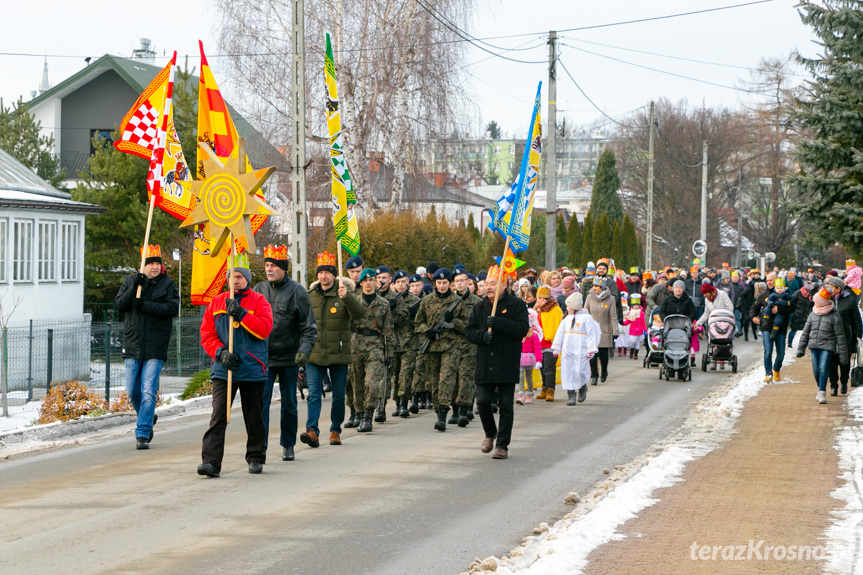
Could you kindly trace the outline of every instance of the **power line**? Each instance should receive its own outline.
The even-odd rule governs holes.
[[[575,80],[559,57],[558,57],[556,62],[560,63],[561,67],[579,91],[592,106],[604,116],[614,123],[629,129],[635,129],[631,126],[629,126],[618,121],[613,118],[595,104]]]
[[[578,51],[643,69],[676,77],[723,88],[752,94],[763,95],[765,91],[758,91],[726,85],[681,74],[634,63],[629,61],[580,48],[566,44],[561,44]]]

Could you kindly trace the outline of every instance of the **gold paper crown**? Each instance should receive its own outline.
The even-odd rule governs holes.
[[[288,260],[287,248],[284,244],[275,246],[271,245],[267,245],[264,249],[264,258],[268,258],[276,260]]]
[[[846,267],[846,269],[856,266],[856,261],[853,259],[849,259],[851,258],[847,259],[845,263]]]
[[[157,245],[146,245],[146,256],[145,253],[145,246],[141,246],[141,253],[142,257],[149,258],[156,257],[161,258],[161,254],[160,245],[156,244]]]
[[[317,266],[336,266],[336,255],[325,251],[324,252],[317,254]]]
[[[498,265],[492,265],[488,270],[487,274],[487,278],[493,278],[500,279],[501,271]]]
[[[236,270],[238,268],[249,269],[249,258],[248,253],[244,251],[235,255],[233,258],[233,266]],[[228,256],[228,268],[230,268],[231,256]]]

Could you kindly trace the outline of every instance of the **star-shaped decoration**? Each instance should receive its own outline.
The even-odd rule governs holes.
[[[502,277],[510,277],[515,279],[516,275],[516,269],[525,263],[524,261],[515,258],[513,251],[508,246],[506,253],[503,257],[494,257],[494,261],[500,266]]]
[[[218,257],[225,241],[230,235],[234,236],[244,248],[254,253],[256,248],[250,220],[250,215],[261,214],[272,215],[275,211],[261,198],[255,194],[277,168],[271,167],[251,173],[245,173],[246,159],[244,138],[238,140],[239,148],[238,158],[228,158],[224,163],[206,143],[199,143],[200,152],[204,157],[203,163],[207,176],[204,180],[181,181],[180,184],[191,191],[197,199],[197,205],[179,227],[185,227],[209,222],[211,248],[210,257]]]

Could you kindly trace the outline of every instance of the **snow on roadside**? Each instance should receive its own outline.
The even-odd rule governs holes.
[[[834,498],[845,503],[845,508],[833,511],[833,524],[824,532],[827,543],[827,564],[824,572],[832,574],[850,574],[863,575],[863,564],[860,557],[860,551],[863,544],[863,430],[860,426],[863,422],[863,388],[851,389],[847,400],[848,422],[842,427],[837,435],[835,447],[839,452],[840,479],[845,482],[831,494]]]
[[[756,395],[764,385],[762,368],[758,365],[744,375],[730,378],[697,403],[681,428],[660,444],[653,446],[643,455],[626,465],[618,467],[585,498],[571,493],[567,502],[577,502],[576,508],[552,526],[542,524],[506,557],[477,560],[470,567],[470,573],[496,573],[500,575],[571,575],[580,573],[586,565],[589,553],[604,543],[622,538],[617,531],[624,523],[658,501],[651,496],[655,489],[667,487],[679,482],[686,463],[709,453],[727,441],[734,432],[734,426],[747,400]],[[794,362],[794,358],[786,356],[786,365]],[[792,383],[785,378],[780,383]]]

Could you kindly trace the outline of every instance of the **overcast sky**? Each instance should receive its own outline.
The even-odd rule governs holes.
[[[795,7],[797,0],[778,0],[705,13],[581,30],[575,29],[743,4],[749,0],[521,0],[471,0],[478,7],[472,22],[460,26],[488,44],[481,44],[491,52],[533,64],[515,63],[470,46],[466,58],[473,122],[467,129],[477,134],[488,120],[496,120],[506,132],[518,137],[525,136],[537,83],[543,81],[543,119],[545,124],[548,74],[548,30],[559,30],[560,61],[597,107],[610,116],[625,122],[625,114],[646,105],[652,98],[686,99],[693,105],[733,107],[752,100],[753,95],[732,88],[739,88],[763,58],[787,58],[795,49],[808,56],[817,53],[810,30],[801,23]],[[0,38],[0,95],[7,105],[21,95],[26,101],[39,84],[46,54],[52,86],[81,69],[86,56],[97,58],[107,53],[128,57],[142,37],[150,38],[159,55],[177,50],[179,62],[188,53],[192,67],[199,68],[197,40],[202,39],[218,82],[221,64],[212,9],[202,0],[149,0],[143,4],[109,0],[34,0],[4,5],[4,30]],[[562,67],[558,67],[558,112],[577,124],[588,124],[604,117],[577,89]],[[155,62],[162,66],[168,59],[160,57]],[[230,88],[226,86],[226,98],[231,99]],[[670,75],[690,76],[698,81]]]

